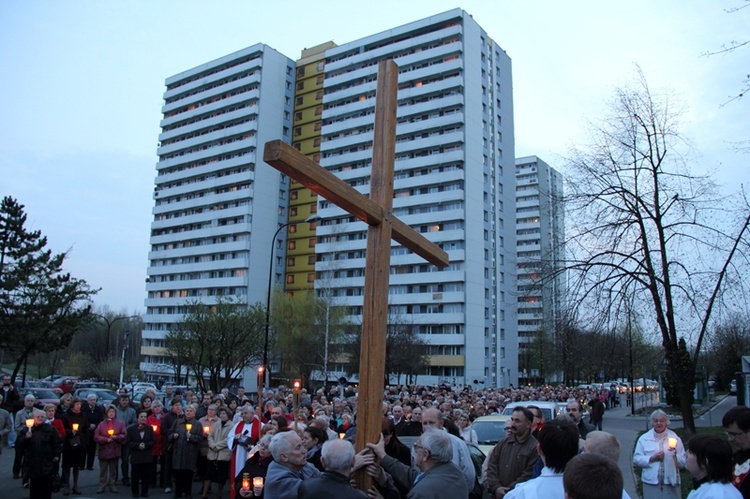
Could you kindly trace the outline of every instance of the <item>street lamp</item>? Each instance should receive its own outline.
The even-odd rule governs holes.
[[[281,231],[285,228],[298,222],[289,222],[282,225],[276,230],[272,239],[270,256],[269,273],[266,308],[265,327],[265,337],[263,359],[263,366],[265,369],[265,374],[270,377],[268,366],[269,328],[270,330],[270,307],[271,293],[273,284],[274,254],[276,239]],[[322,218],[317,215],[312,215],[304,220],[303,223],[311,223],[319,220]]]
[[[126,329],[125,334],[123,349],[122,351],[121,364],[118,389],[123,386],[123,380],[125,364],[126,355],[128,348],[129,344],[129,337],[130,333],[129,329]]]
[[[89,315],[97,317],[101,319],[105,322],[107,326],[107,331],[105,352],[109,350],[109,344],[111,329],[114,324],[119,320],[123,320],[127,319],[128,320],[137,317],[136,315],[128,316],[116,316],[114,319],[110,320],[105,316],[97,313],[89,312]]]

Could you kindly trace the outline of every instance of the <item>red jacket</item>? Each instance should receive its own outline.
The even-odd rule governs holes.
[[[161,423],[164,418],[157,418],[155,414],[151,414],[147,419],[147,425],[152,426],[152,428],[155,428],[154,435],[155,439],[155,443],[152,449],[152,456],[161,456],[163,453],[163,437],[161,433]],[[161,416],[164,416],[164,413],[161,413]]]

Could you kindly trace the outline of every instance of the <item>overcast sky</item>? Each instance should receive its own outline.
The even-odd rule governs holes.
[[[750,103],[747,98],[721,106],[740,90],[742,79],[750,70],[750,47],[728,55],[706,57],[701,54],[750,37],[750,7],[730,15],[725,10],[748,4],[747,0],[511,1],[404,0],[303,2],[298,0],[254,1],[133,0],[129,1],[0,0],[0,195],[10,195],[26,206],[30,228],[42,230],[54,251],[71,251],[65,268],[101,290],[95,301],[116,311],[143,313],[157,142],[165,78],[256,43],[265,43],[291,58],[298,58],[301,50],[329,40],[344,43],[457,7],[465,9],[511,57],[513,64],[516,156],[536,155],[564,172],[563,158],[571,146],[586,142],[585,123],[602,115],[615,87],[631,79],[634,64],[640,64],[651,87],[671,89],[685,105],[684,130],[700,155],[694,168],[715,171],[729,193],[750,178],[749,156],[734,152],[731,143],[750,138]]]

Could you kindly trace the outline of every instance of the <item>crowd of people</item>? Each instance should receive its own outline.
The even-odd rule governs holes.
[[[124,388],[115,403],[103,408],[93,394],[86,401],[66,395],[59,405],[36,409],[33,394],[19,401],[5,375],[0,390],[0,436],[15,436],[13,477],[29,488],[30,498],[48,498],[59,489],[63,496],[80,495],[79,477],[99,463],[99,492],[118,492],[117,485],[128,487],[133,498],[146,497],[156,488],[176,498],[222,498],[227,487],[230,499],[264,497],[271,499],[332,497],[353,498],[479,498],[485,495],[506,499],[555,497],[584,498],[625,498],[622,474],[617,464],[621,448],[615,437],[601,430],[604,409],[618,404],[620,396],[615,387],[577,388],[558,386],[453,390],[449,387],[404,386],[386,388],[382,408],[382,436],[355,454],[358,409],[355,389],[342,387],[296,394],[284,386],[264,392],[254,405],[241,387],[236,393],[178,392],[168,385],[162,395],[149,390],[135,402]],[[694,436],[686,445],[668,428],[669,418],[659,409],[650,416],[651,429],[638,439],[632,464],[642,469],[643,498],[680,497],[680,469],[687,469],[695,479],[691,499],[710,497],[750,497],[750,411],[738,406],[727,413],[723,422],[729,441],[711,435]],[[483,469],[477,469],[467,446],[478,442],[471,423],[478,417],[501,412],[510,402],[553,401],[564,404],[565,413],[548,422],[536,405],[514,406],[503,435],[485,459]],[[364,492],[352,487],[351,477],[357,469],[372,478],[372,487]],[[400,441],[406,437],[417,437],[411,448]],[[738,451],[733,456],[730,442]]]

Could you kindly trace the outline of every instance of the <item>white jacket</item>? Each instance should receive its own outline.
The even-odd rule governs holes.
[[[688,494],[687,499],[742,499],[742,493],[730,483],[708,482],[703,484],[697,489],[692,491]]]
[[[659,474],[660,461],[649,462],[649,458],[660,450],[664,450],[664,464],[673,463],[675,455],[677,459],[677,464],[680,469],[685,469],[686,458],[683,443],[676,433],[668,429],[666,430],[667,436],[663,441],[658,440],[653,428],[640,437],[637,442],[633,459],[633,464],[643,469],[641,478],[644,483],[655,485],[659,485]],[[669,450],[667,442],[668,438],[677,438],[677,445],[674,451]],[[680,483],[679,472],[677,472],[675,485]]]

